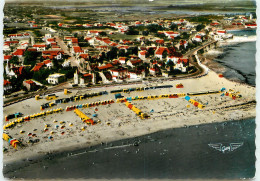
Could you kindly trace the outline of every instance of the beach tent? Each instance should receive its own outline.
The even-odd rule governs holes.
[[[153,113],[154,111],[154,109],[152,109],[151,108],[150,113]]]
[[[97,114],[94,114],[91,116],[96,117],[97,117]]]
[[[223,87],[221,90],[221,92],[225,91],[227,89]]]
[[[186,95],[185,100],[189,101],[191,99],[189,98],[191,97],[187,96]]]

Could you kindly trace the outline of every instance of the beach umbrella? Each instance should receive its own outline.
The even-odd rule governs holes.
[[[54,131],[51,131],[50,133],[51,135],[54,134]]]
[[[32,134],[32,137],[36,137],[36,134]]]
[[[50,136],[49,135],[48,139],[52,139],[54,137]]]
[[[95,111],[98,111],[98,108],[95,108]]]
[[[81,130],[84,131],[85,129],[85,127],[81,127]]]
[[[73,123],[70,123],[69,126],[73,126]]]
[[[32,134],[33,133],[28,133],[28,136],[31,136]]]
[[[185,106],[188,108],[190,108],[190,105]]]
[[[55,120],[53,122],[55,123],[59,121]]]
[[[56,125],[55,127],[56,129],[59,128],[59,125]]]
[[[64,129],[65,128],[64,124],[62,127],[61,125],[61,129]]]
[[[46,128],[44,128],[44,132],[47,132],[49,130]]]
[[[22,134],[26,131],[21,130],[20,133]]]
[[[97,114],[94,114],[91,116],[96,117],[97,117]]]
[[[61,132],[61,135],[64,135],[65,133],[66,132]]]

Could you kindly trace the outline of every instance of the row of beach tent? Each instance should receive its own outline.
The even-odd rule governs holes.
[[[32,120],[32,119],[44,116],[51,114],[62,112],[63,110],[62,108],[58,108],[56,109],[50,110],[34,114],[27,116],[25,116],[21,118],[17,119],[14,121],[8,123],[3,126],[3,128],[4,130],[8,128],[12,128],[16,126],[16,124],[21,123],[23,122]]]
[[[67,106],[66,109],[66,111],[71,111],[78,108],[84,108],[93,107],[101,105],[105,105],[114,103],[114,100],[110,99],[112,100],[107,100],[94,102],[92,103],[81,104],[74,106],[76,105],[71,106]]]

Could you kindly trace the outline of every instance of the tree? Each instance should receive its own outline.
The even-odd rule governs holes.
[[[199,24],[198,26],[197,24],[196,31],[198,32],[205,28],[205,25],[201,24]]]
[[[100,36],[107,36],[107,33],[102,31],[102,32],[99,33]]]
[[[177,25],[173,23],[170,27],[171,30],[176,31],[178,30],[178,25]]]
[[[17,64],[15,65],[19,64],[19,58],[17,56],[13,56],[10,60],[9,63],[13,64]]]
[[[36,60],[38,56],[39,53],[38,52],[34,52],[26,51],[24,55],[24,62],[22,62],[26,65],[31,65],[31,67],[34,67],[35,63],[36,65]]]
[[[150,24],[152,25],[148,25],[147,28],[149,32],[158,33],[156,32],[161,31],[165,29],[161,26],[156,24]]]
[[[143,31],[142,34],[144,36],[148,36],[149,35],[149,31]]]
[[[135,30],[133,27],[129,27],[129,30],[125,33],[128,35],[139,35],[139,31]]]

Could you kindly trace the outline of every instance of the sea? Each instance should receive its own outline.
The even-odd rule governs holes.
[[[99,144],[95,146],[55,155],[50,155],[46,158],[39,161],[35,161],[19,168],[12,169],[12,166],[4,166],[3,173],[6,178],[42,179],[48,179],[52,178],[63,179],[146,179],[208,179],[212,178],[219,179],[225,179],[252,178],[255,176],[255,164],[256,160],[255,153],[255,130],[256,126],[254,117],[251,119],[230,121],[219,123],[215,123],[164,130],[144,136],[107,143]],[[228,71],[224,72],[224,76],[230,79],[238,79],[252,86],[255,86],[255,51],[256,53],[255,41],[224,47],[224,56],[218,57],[215,61],[227,67]],[[237,34],[243,36],[247,33],[251,34],[253,32],[242,31],[238,31]]]
[[[223,52],[224,53],[214,60],[215,61],[226,67],[226,71],[223,74],[225,77],[231,80],[238,81],[249,84],[249,85],[254,86],[256,85],[255,79],[256,77],[256,55],[255,57],[256,51],[256,43],[255,41],[253,42],[245,42],[234,45],[224,47]],[[228,31],[228,33],[231,33],[236,36],[252,36],[256,35],[256,30],[238,30],[234,31]]]

